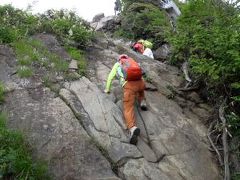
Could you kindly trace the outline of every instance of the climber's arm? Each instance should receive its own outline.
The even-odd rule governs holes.
[[[119,63],[115,63],[110,73],[109,73],[106,85],[105,92],[108,93],[110,92],[112,82],[116,75],[118,67],[119,67]]]

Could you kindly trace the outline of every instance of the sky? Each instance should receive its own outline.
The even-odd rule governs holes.
[[[42,13],[49,9],[62,9],[62,8],[70,10],[74,10],[79,16],[88,21],[91,21],[92,19],[96,14],[103,13],[107,16],[114,15],[114,4],[115,0],[0,0],[0,5],[11,4],[15,7],[18,8],[22,9],[26,9],[28,5],[32,5],[32,12],[35,13]]]

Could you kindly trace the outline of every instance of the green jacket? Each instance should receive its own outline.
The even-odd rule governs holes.
[[[120,82],[120,83],[122,86],[123,87],[127,81],[124,79],[124,75],[123,75],[121,67],[119,62],[116,62],[113,67],[111,71],[108,76],[107,82],[105,90],[108,92],[110,92],[111,88],[111,86],[113,79],[117,76]]]

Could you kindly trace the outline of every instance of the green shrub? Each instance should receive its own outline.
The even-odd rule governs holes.
[[[10,43],[15,41],[30,34],[32,34],[36,31],[38,24],[38,17],[30,14],[21,10],[13,8],[11,5],[7,5],[3,6],[0,6],[0,21],[1,25],[0,32],[0,39],[1,43]]]
[[[68,53],[71,57],[71,58],[76,60],[78,61],[78,65],[79,71],[78,73],[83,76],[84,75],[86,75],[87,65],[87,61],[86,61],[84,52],[75,48],[70,46],[67,46],[65,47]]]
[[[69,35],[71,39],[78,43],[79,45],[79,47],[84,48],[85,48],[88,43],[92,38],[92,32],[86,29],[85,27],[81,26],[74,26],[76,27],[72,27],[72,36],[71,34]]]
[[[72,25],[72,23],[67,19],[62,19],[58,18],[58,19],[53,20],[52,23],[53,30],[56,34],[63,35],[67,35]]]
[[[10,27],[6,27],[2,26],[1,28],[0,26],[0,43],[9,43],[14,42],[17,38],[17,34],[16,30],[15,30]]]
[[[38,32],[40,33],[45,32],[52,33],[58,36],[61,41],[65,41],[66,39],[70,40],[77,41],[80,47],[85,47],[92,37],[92,33],[88,24],[84,20],[77,16],[75,12],[64,10],[57,11],[53,10],[49,10],[44,14],[37,15],[33,15],[25,11],[13,8],[11,5],[6,5],[4,6],[0,6],[0,21],[1,25],[0,30],[0,43],[10,43],[15,41],[21,39]]]
[[[191,0],[184,6],[182,14],[180,17],[177,25],[178,29],[178,33],[172,35],[169,39],[174,49],[174,58],[181,61],[189,60],[191,64],[193,72],[199,74],[203,75],[213,83],[226,83],[224,82],[232,83],[240,81],[240,56],[239,52],[240,42],[240,32],[239,28],[240,22],[239,15],[239,11],[235,9],[230,5],[224,2],[211,0],[212,1],[196,0]]]
[[[116,33],[114,34],[119,34],[122,36],[127,36],[127,38],[136,39],[147,39],[153,42],[154,46],[157,47],[162,44],[165,39],[164,36],[165,31],[169,31],[171,27],[169,21],[164,13],[164,11],[162,11],[157,7],[151,4],[131,2],[129,2],[129,4],[124,10],[122,13],[122,18],[121,29],[118,29]]]
[[[92,32],[86,22],[82,19],[77,16],[74,12],[65,10],[55,11],[57,10],[50,10],[44,13],[40,18],[40,23],[39,30],[56,34],[61,41],[65,41],[66,39],[75,41],[79,46],[80,47],[85,48],[89,41],[91,41],[93,33]]]
[[[181,63],[187,60],[190,62],[191,73],[193,77],[198,77],[206,83],[207,87],[212,89],[215,91],[216,97],[220,94],[228,96],[231,95],[233,100],[237,103],[239,102],[240,90],[240,86],[236,87],[232,87],[231,84],[240,84],[240,56],[239,52],[240,42],[240,17],[239,19],[240,11],[231,4],[224,1],[220,1],[212,0],[208,1],[200,0],[191,0],[182,7],[182,14],[179,18],[177,24],[177,33],[169,35],[168,40],[170,41],[173,50],[172,57],[173,62]]]
[[[4,101],[5,89],[4,85],[1,81],[0,83],[0,104]]]
[[[47,166],[43,163],[37,162],[35,160],[33,161],[30,155],[29,147],[24,140],[24,139],[21,133],[14,131],[8,130],[6,126],[6,116],[4,113],[0,113],[0,140],[1,144],[0,149],[0,179],[40,179],[49,179],[48,175],[46,174],[47,170]]]
[[[192,78],[202,82],[208,91],[208,99],[217,104],[222,99],[219,97],[227,97],[227,102],[226,113],[228,128],[233,137],[232,139],[240,140],[240,55],[239,51],[240,43],[240,11],[232,4],[226,1],[216,0],[211,0],[207,1],[203,0],[189,0],[186,4],[182,6],[182,13],[177,22],[177,33],[169,34],[168,39],[173,48],[172,57],[172,61],[178,64],[180,64],[185,61],[189,61],[190,67],[190,71]],[[239,155],[239,145],[237,150],[236,148],[233,152]],[[234,167],[232,170],[234,175]],[[236,175],[235,179],[240,175]]]

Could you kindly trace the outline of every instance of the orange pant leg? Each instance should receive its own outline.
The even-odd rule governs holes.
[[[144,92],[145,88],[145,84],[143,80],[141,80],[140,82],[139,80],[137,92],[138,94],[138,102],[141,103],[141,101],[145,99],[145,95]]]
[[[135,93],[131,89],[125,88],[124,87],[123,102],[123,107],[125,122],[127,126],[128,130],[129,129],[134,126],[136,126],[136,122],[134,110],[135,97]]]
[[[136,126],[136,122],[134,108],[135,100],[137,96],[139,103],[145,98],[144,94],[145,84],[143,80],[138,80],[140,81],[128,81],[125,85],[123,89],[124,94],[123,97],[123,111],[126,124],[128,129],[129,129],[134,126]]]

